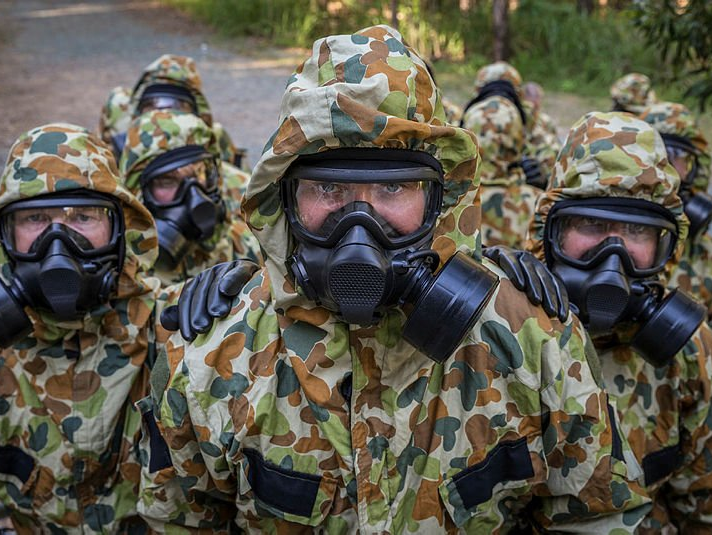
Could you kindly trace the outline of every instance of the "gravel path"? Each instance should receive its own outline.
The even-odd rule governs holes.
[[[216,37],[209,29],[188,19],[177,12],[149,1],[94,0],[79,2],[64,0],[0,0],[0,159],[4,163],[11,143],[24,131],[47,122],[65,121],[96,129],[101,108],[111,88],[117,85],[132,86],[145,66],[163,53],[187,55],[195,59],[215,118],[223,124],[238,146],[247,148],[249,164],[254,165],[264,144],[276,126],[281,96],[286,80],[301,56],[298,51],[279,52],[267,49],[249,50],[244,42],[241,50]]]

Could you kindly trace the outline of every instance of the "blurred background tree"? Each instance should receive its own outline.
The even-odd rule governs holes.
[[[673,66],[671,78],[681,83],[685,89],[685,96],[696,99],[701,111],[712,98],[712,2],[708,0],[638,0],[634,7],[634,21],[646,37],[648,44],[660,51],[660,56],[663,61]]]

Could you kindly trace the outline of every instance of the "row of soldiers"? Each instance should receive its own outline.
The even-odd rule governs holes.
[[[12,146],[0,182],[0,307],[0,501],[18,533],[272,532],[487,533],[521,532],[712,533],[712,336],[704,307],[676,287],[682,285],[704,301],[706,259],[698,257],[709,221],[703,179],[710,163],[689,111],[679,105],[655,104],[640,113],[591,111],[574,124],[560,147],[542,112],[525,103],[520,74],[506,62],[489,65],[478,72],[475,95],[456,126],[448,121],[442,97],[425,63],[393,28],[378,26],[318,40],[287,82],[277,126],[252,174],[211,112],[192,59],[164,55],[147,67],[132,90],[115,89],[101,117],[101,138],[75,125],[56,123],[31,129]],[[684,152],[694,155],[694,165],[675,161]]]

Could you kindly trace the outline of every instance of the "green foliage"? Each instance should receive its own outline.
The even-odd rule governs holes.
[[[661,58],[670,62],[675,66],[673,78],[681,81],[686,88],[685,96],[697,99],[700,109],[704,109],[707,100],[712,100],[712,3],[708,0],[690,0],[684,8],[678,7],[677,2],[672,0],[637,0],[635,12],[635,22],[645,34],[647,42],[659,50]]]

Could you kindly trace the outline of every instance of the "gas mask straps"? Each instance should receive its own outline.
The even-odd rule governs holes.
[[[296,243],[294,253],[287,261],[288,273],[308,298],[334,313],[345,322],[368,326],[378,322],[387,308],[407,304],[415,306],[404,328],[404,338],[435,361],[441,362],[447,358],[473,325],[497,284],[498,278],[460,253],[434,275],[440,260],[438,254],[429,248],[442,202],[444,178],[440,163],[427,153],[409,150],[364,148],[360,149],[331,149],[319,154],[298,158],[281,181],[282,202]],[[435,334],[433,319],[448,313],[447,325],[439,324]]]
[[[169,269],[174,268],[188,251],[191,242],[199,242],[209,239],[213,234],[217,225],[225,219],[225,207],[219,191],[220,170],[217,158],[201,146],[188,145],[162,154],[155,158],[142,173],[140,179],[145,204],[156,220],[159,237],[159,263]]]

